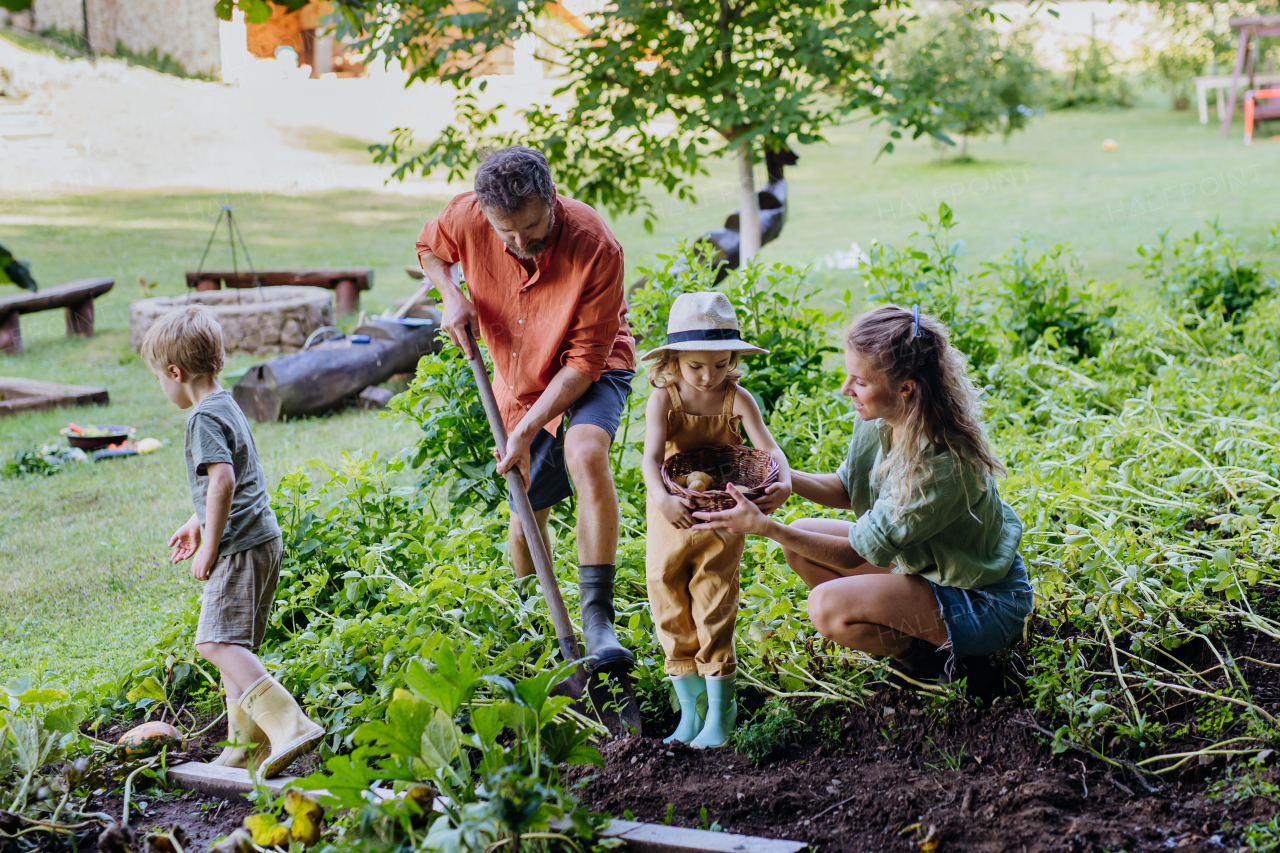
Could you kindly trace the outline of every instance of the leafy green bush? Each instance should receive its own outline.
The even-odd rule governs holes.
[[[994,290],[980,278],[971,278],[959,270],[958,261],[964,249],[964,240],[951,239],[951,230],[958,225],[951,208],[942,202],[936,221],[924,213],[920,217],[925,232],[912,233],[910,245],[901,247],[875,242],[870,249],[868,263],[859,271],[866,281],[868,303],[895,303],[906,307],[918,302],[923,310],[941,320],[950,330],[952,344],[965,354],[975,368],[981,369],[995,362],[1000,350],[999,312],[1001,305]],[[922,248],[916,246],[916,239],[923,236],[927,244]]]
[[[1085,46],[1066,50],[1068,69],[1060,83],[1061,88],[1055,100],[1055,108],[1085,107],[1102,108],[1127,108],[1133,106],[1133,97],[1130,87],[1123,74],[1123,65],[1108,45],[1094,38]]]
[[[1025,236],[1021,245],[1010,249],[1005,255],[984,265],[999,278],[1006,313],[1002,324],[1015,339],[1014,353],[1024,353],[1044,337],[1053,345],[1074,351],[1077,359],[1096,356],[1103,341],[1111,334],[1114,317],[1120,305],[1112,299],[1105,299],[1095,288],[1081,287],[1082,267],[1078,258],[1067,246],[1057,245],[1032,257]]]
[[[423,434],[416,444],[404,451],[404,458],[413,469],[422,471],[419,487],[431,493],[442,488],[450,504],[457,507],[475,506],[491,512],[507,498],[502,479],[495,477],[496,463],[493,457],[494,442],[469,363],[458,347],[448,344],[438,354],[425,356],[419,362],[415,377],[406,391],[392,398],[387,408],[389,415],[416,422]]]
[[[967,139],[999,133],[1007,139],[1012,133],[1025,128],[1041,101],[1041,79],[1043,72],[1032,56],[1033,45],[1024,28],[1000,34],[985,16],[959,5],[945,4],[909,25],[906,34],[890,43],[889,70],[896,83],[922,100],[937,104],[942,114],[941,129],[960,137],[959,158],[967,158]]]
[[[1197,230],[1192,236],[1171,244],[1168,229],[1158,234],[1158,244],[1140,246],[1137,251],[1147,261],[1143,268],[1145,278],[1153,282],[1160,297],[1172,309],[1202,314],[1217,310],[1229,318],[1248,310],[1259,300],[1273,293],[1276,288],[1276,272],[1260,259],[1250,261],[1240,249],[1238,238],[1223,231],[1216,219],[1207,223],[1205,233]],[[1277,244],[1277,230],[1273,228],[1269,249]]]
[[[395,691],[381,721],[369,721],[356,729],[354,754],[329,758],[326,769],[301,781],[302,788],[325,789],[344,808],[354,812],[353,829],[336,847],[342,849],[416,850],[484,851],[510,842],[512,850],[527,849],[581,851],[581,844],[589,844],[608,816],[588,813],[560,780],[558,767],[563,763],[604,765],[598,750],[585,741],[598,732],[588,721],[569,712],[570,698],[549,695],[551,690],[573,667],[548,665],[537,675],[519,681],[479,664],[467,646],[456,649],[441,645],[424,658],[411,658],[406,669],[406,687]],[[371,790],[390,781],[411,796],[382,800]],[[550,821],[569,817],[568,827],[552,829]]]
[[[730,737],[735,751],[758,763],[783,749],[804,730],[804,724],[797,716],[791,703],[781,699],[775,698],[768,701],[751,722],[737,727]]]
[[[742,384],[752,392],[767,413],[788,389],[797,388],[800,393],[812,393],[828,382],[824,369],[824,357],[838,351],[833,342],[840,315],[815,307],[821,289],[807,282],[808,269],[781,264],[766,266],[757,259],[743,269],[735,270],[717,284],[720,270],[704,245],[682,243],[674,255],[658,257],[664,263],[661,269],[642,269],[649,281],[632,296],[629,315],[642,352],[665,341],[667,319],[674,299],[682,293],[721,289],[733,304],[744,340],[769,350],[768,354],[750,356],[741,363],[746,375]]]

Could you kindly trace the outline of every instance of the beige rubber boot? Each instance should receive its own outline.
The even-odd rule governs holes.
[[[250,720],[239,703],[226,700],[228,727],[227,740],[233,743],[252,743],[257,745],[251,749],[254,768],[259,767],[268,757],[271,747],[266,734]],[[211,764],[239,768],[247,768],[250,755],[250,748],[227,746]]]
[[[300,755],[310,751],[323,739],[325,732],[321,727],[308,718],[288,691],[277,681],[267,674],[253,684],[241,698],[240,704],[247,716],[265,733],[270,744],[270,754],[262,763],[258,772],[260,779],[278,776]]]

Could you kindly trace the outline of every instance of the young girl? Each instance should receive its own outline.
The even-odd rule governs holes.
[[[646,407],[646,434],[643,470],[648,493],[647,586],[657,634],[666,655],[665,670],[674,684],[681,710],[679,725],[665,741],[686,742],[697,748],[725,746],[737,715],[734,688],[736,664],[733,635],[739,596],[739,565],[746,539],[742,534],[693,530],[692,503],[667,492],[661,476],[662,463],[673,455],[702,446],[742,443],[738,425],[743,425],[755,448],[768,453],[778,462],[780,477],[753,506],[768,514],[783,504],[792,492],[788,460],[772,438],[751,395],[737,389],[739,355],[767,351],[741,341],[733,308],[725,295],[713,291],[683,294],[674,301],[669,319],[667,344],[645,354],[644,359],[657,359],[648,372],[654,389]],[[703,692],[708,697],[705,722],[696,705]]]
[[[788,526],[772,521],[743,499],[724,513],[699,514],[695,530],[763,535],[782,544],[787,562],[811,588],[808,611],[818,632],[840,644],[873,654],[890,656],[900,684],[991,672],[988,656],[1010,645],[1020,635],[1034,596],[1018,550],[1023,526],[1013,509],[1001,500],[995,478],[1005,470],[989,448],[980,425],[978,393],[967,376],[965,358],[950,345],[945,326],[915,309],[884,305],[858,317],[847,334],[845,395],[851,397],[858,416],[847,458],[835,474],[793,473],[795,493],[819,505],[856,511],[858,520],[805,519]]]

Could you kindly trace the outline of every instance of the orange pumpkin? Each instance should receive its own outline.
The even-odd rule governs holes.
[[[157,721],[151,721],[138,726],[122,735],[118,741],[118,746],[127,757],[143,757],[159,753],[164,747],[168,747],[170,752],[182,751],[185,747],[185,741],[180,731],[172,725]]]

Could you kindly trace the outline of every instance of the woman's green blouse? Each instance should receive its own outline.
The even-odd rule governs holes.
[[[926,462],[931,472],[922,485],[914,485],[900,513],[894,513],[898,495],[892,483],[882,483],[872,474],[891,450],[892,428],[882,420],[864,421],[857,419],[847,458],[837,471],[858,517],[849,534],[851,545],[866,561],[881,567],[894,566],[897,573],[919,575],[939,585],[964,588],[978,588],[1004,579],[1017,553],[1023,527],[1014,510],[1001,500],[994,478],[968,465],[959,465],[950,450],[926,452]]]

